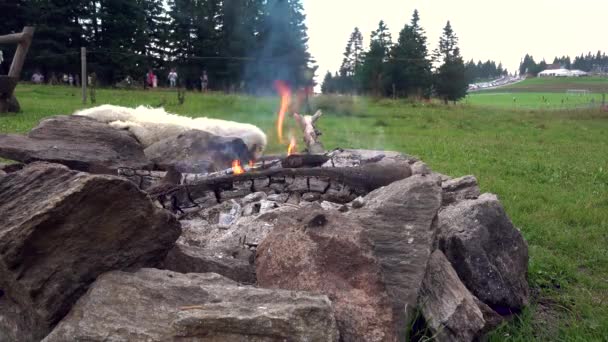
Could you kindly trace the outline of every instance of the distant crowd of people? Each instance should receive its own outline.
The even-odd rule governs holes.
[[[53,84],[62,84],[72,86],[80,86],[80,76],[77,74],[68,74],[64,73],[59,78],[55,73],[51,73],[48,83]],[[31,82],[37,84],[41,84],[45,83],[45,77],[40,71],[36,71],[31,77]]]
[[[146,81],[145,79],[146,85],[150,88],[158,88],[158,77],[151,68],[146,75]],[[177,87],[179,77],[177,72],[175,68],[172,68],[168,74],[167,79],[169,83],[169,87],[173,88]],[[207,92],[209,84],[209,78],[205,69],[199,77],[200,91],[203,92]]]
[[[52,85],[56,85],[60,84],[72,86],[80,86],[81,83],[79,74],[74,74],[68,73],[58,74],[51,72],[47,80],[45,76],[39,69],[32,74],[30,79],[33,84],[43,84],[47,83]],[[153,69],[149,69],[145,76],[144,83],[144,87],[149,88],[159,88],[159,80],[157,75]],[[209,77],[206,70],[203,70],[195,85],[202,92],[207,92],[209,88]],[[170,88],[176,88],[180,84],[179,80],[179,76],[176,68],[172,68],[167,76],[167,83]],[[129,87],[137,85],[136,84],[131,76],[126,76],[119,84]],[[192,79],[188,85],[188,86],[192,86]],[[88,84],[90,85],[91,81],[89,76]],[[184,86],[183,81],[180,85]]]

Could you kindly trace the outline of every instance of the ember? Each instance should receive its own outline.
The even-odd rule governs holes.
[[[233,174],[238,175],[238,174],[242,174],[246,171],[241,167],[241,164],[239,160],[234,160],[232,163],[232,168]]]
[[[290,143],[288,147],[287,154],[288,156],[293,154],[296,153],[296,149],[297,145],[296,140],[294,136],[293,135],[290,139]]]

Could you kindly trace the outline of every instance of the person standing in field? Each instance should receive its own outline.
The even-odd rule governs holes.
[[[178,76],[177,71],[176,73],[175,68],[172,68],[168,76],[169,84],[170,82],[170,87],[172,88],[176,87],[176,84]]]
[[[208,78],[206,70],[204,70],[200,78],[201,82],[201,92],[207,92],[208,84]]]
[[[153,86],[154,80],[154,76],[155,76],[152,70],[153,69],[149,69],[149,70],[146,76],[146,82],[148,86],[152,88]]]

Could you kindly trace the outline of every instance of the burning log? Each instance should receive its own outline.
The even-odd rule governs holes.
[[[281,160],[281,166],[284,168],[291,168],[312,167],[316,167],[321,166],[331,159],[330,157],[324,154],[292,154]]]

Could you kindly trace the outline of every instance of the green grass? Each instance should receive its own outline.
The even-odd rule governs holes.
[[[477,92],[469,94],[464,101],[465,103],[477,106],[494,107],[506,109],[543,110],[562,110],[587,109],[597,107],[602,103],[602,94],[594,93],[583,95],[577,95],[562,93],[540,92],[525,92],[511,93],[502,91],[500,87],[493,92]],[[608,96],[606,100],[608,103]]]
[[[588,90],[593,93],[608,93],[608,78],[595,76],[591,77],[543,77],[529,78],[521,82],[487,91],[493,92],[497,91],[502,92],[551,92],[564,93],[570,89],[579,89]]]
[[[528,241],[530,255],[529,280],[533,295],[532,305],[519,317],[501,327],[490,336],[491,341],[607,341],[608,329],[608,112],[596,110],[570,110],[554,111],[514,110],[491,106],[492,100],[468,100],[469,104],[447,106],[398,101],[342,97],[338,99],[322,98],[315,100],[326,112],[319,122],[326,148],[343,147],[395,150],[420,157],[436,171],[453,176],[476,174],[483,191],[498,194],[509,215]],[[97,103],[110,103],[131,106],[141,104],[156,105],[164,103],[167,110],[191,116],[208,116],[254,123],[269,133],[270,151],[283,151],[284,147],[276,142],[274,131],[277,98],[255,98],[240,96],[187,94],[185,105],[177,106],[177,95],[169,92],[98,90]],[[45,116],[70,113],[81,106],[78,90],[60,87],[19,85],[17,95],[25,112],[14,116],[0,117],[0,133],[26,132]]]

